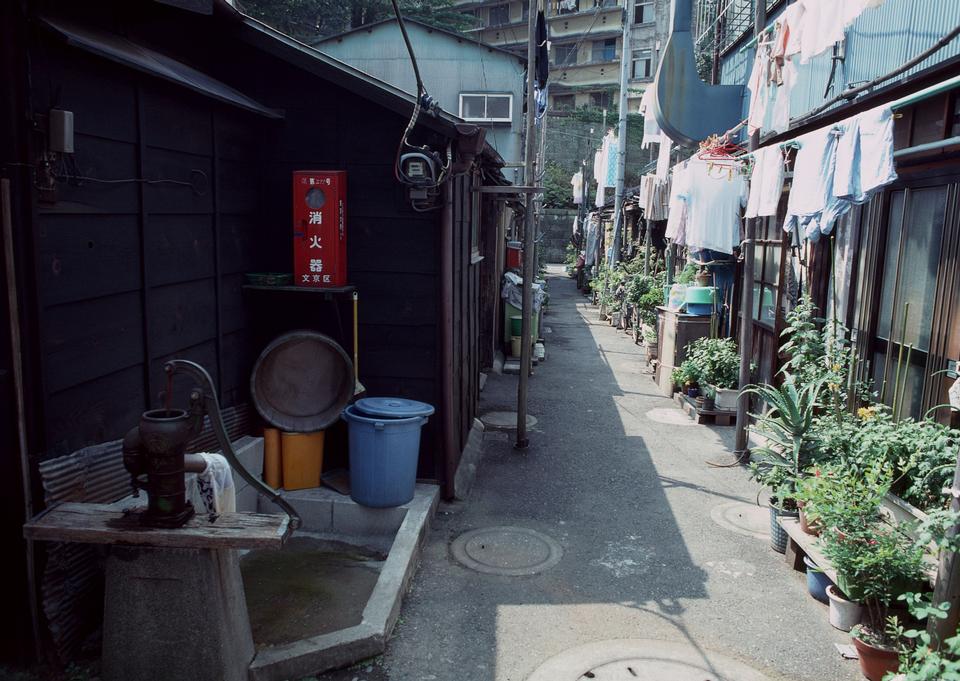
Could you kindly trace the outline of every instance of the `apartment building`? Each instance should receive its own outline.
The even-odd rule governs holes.
[[[625,18],[631,21],[629,99],[630,111],[636,111],[644,89],[653,81],[662,47],[668,33],[670,0],[547,0],[546,9],[550,41],[550,104],[553,111],[586,107],[611,108],[616,105],[619,91],[623,25]],[[455,4],[473,19],[475,27],[467,30],[471,36],[483,42],[526,55],[529,1],[524,0],[505,2],[501,0],[461,0]],[[630,16],[624,12],[625,4]]]

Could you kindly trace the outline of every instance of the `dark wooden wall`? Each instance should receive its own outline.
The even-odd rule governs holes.
[[[267,122],[182,89],[68,47],[41,33],[32,49],[32,109],[40,115],[55,107],[75,112],[75,163],[62,166],[56,183],[53,201],[36,203],[37,275],[42,370],[45,456],[67,453],[83,446],[121,437],[146,407],[156,406],[165,382],[161,365],[171,357],[191,358],[206,367],[217,382],[224,407],[244,400],[253,351],[241,291],[243,272],[266,268],[270,230],[260,211],[261,141]]]
[[[404,187],[395,180],[393,167],[396,150],[407,119],[263,53],[247,52],[239,56],[247,80],[246,91],[268,105],[285,110],[285,123],[272,129],[266,141],[269,150],[263,170],[265,212],[276,229],[286,262],[291,258],[291,225],[290,176],[295,169],[342,169],[347,171],[347,231],[349,280],[359,289],[359,352],[360,379],[371,395],[399,396],[431,403],[441,412],[439,341],[440,289],[440,210],[419,214],[412,209]],[[294,327],[320,328],[329,323],[330,307],[309,309],[294,301],[276,311],[268,325],[272,334]],[[419,477],[437,480],[444,479],[440,413],[429,421],[422,434]],[[344,320],[351,321],[350,308],[343,310]]]

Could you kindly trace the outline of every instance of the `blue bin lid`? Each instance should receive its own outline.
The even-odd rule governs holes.
[[[363,414],[383,418],[407,418],[419,416],[431,416],[435,411],[434,407],[427,403],[401,398],[387,397],[362,398],[354,404],[355,408]]]

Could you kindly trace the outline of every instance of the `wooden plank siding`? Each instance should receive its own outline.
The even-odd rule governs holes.
[[[54,106],[75,112],[75,164],[64,169],[62,174],[95,179],[58,179],[54,203],[39,203],[37,208],[39,309],[44,371],[44,456],[63,454],[94,443],[117,438],[136,423],[141,411],[158,405],[158,392],[164,387],[163,362],[175,356],[202,362],[219,383],[225,407],[248,399],[246,384],[253,355],[239,286],[243,272],[259,268],[263,260],[253,245],[260,220],[259,179],[261,121],[202,97],[45,39],[34,47],[32,108],[40,112]],[[175,180],[185,184],[140,182],[136,179]],[[94,180],[129,180],[107,183]]]
[[[56,202],[37,204],[36,220],[43,421],[42,456],[52,456],[122,436],[164,388],[163,363],[174,356],[196,360],[212,373],[224,407],[249,400],[249,371],[260,349],[281,332],[308,327],[334,336],[352,356],[351,300],[347,297],[333,303],[294,294],[278,299],[243,290],[243,273],[254,271],[290,271],[292,259],[290,181],[293,170],[347,170],[348,277],[359,293],[359,377],[371,395],[397,395],[441,406],[440,317],[441,211],[416,212],[393,172],[396,150],[408,118],[213,28],[211,17],[189,16],[160,6],[116,20],[160,51],[192,65],[285,115],[281,122],[263,119],[68,46],[43,29],[32,35],[32,108],[39,113],[57,107],[75,112],[76,162],[66,173],[127,182],[57,181]],[[478,404],[480,265],[471,258],[471,229],[480,216],[473,209],[472,176],[455,177],[454,300],[456,376],[455,443],[464,446]],[[423,430],[418,476],[439,481],[446,479],[440,413]],[[411,142],[446,150],[449,138],[419,125]],[[82,19],[115,30],[114,18],[92,11]],[[184,399],[188,385],[176,386],[174,400]],[[177,46],[170,42],[176,21]]]

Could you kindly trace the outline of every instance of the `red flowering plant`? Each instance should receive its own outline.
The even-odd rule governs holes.
[[[865,621],[854,635],[877,647],[895,648],[898,642],[890,633],[888,617],[890,608],[902,594],[919,591],[924,575],[924,545],[895,529],[877,521],[857,526],[855,518],[851,515],[850,522],[844,522],[841,532],[826,532],[820,537],[824,553],[838,574],[837,586],[850,598],[863,603],[866,613]],[[853,509],[857,518],[863,519],[858,510]]]
[[[877,520],[882,502],[891,485],[893,477],[892,467],[884,461],[872,462],[862,470],[849,466],[844,460],[814,465],[806,471],[807,475],[799,479],[796,486],[795,497],[803,506],[808,524],[835,531],[843,532],[848,528],[858,528]]]

